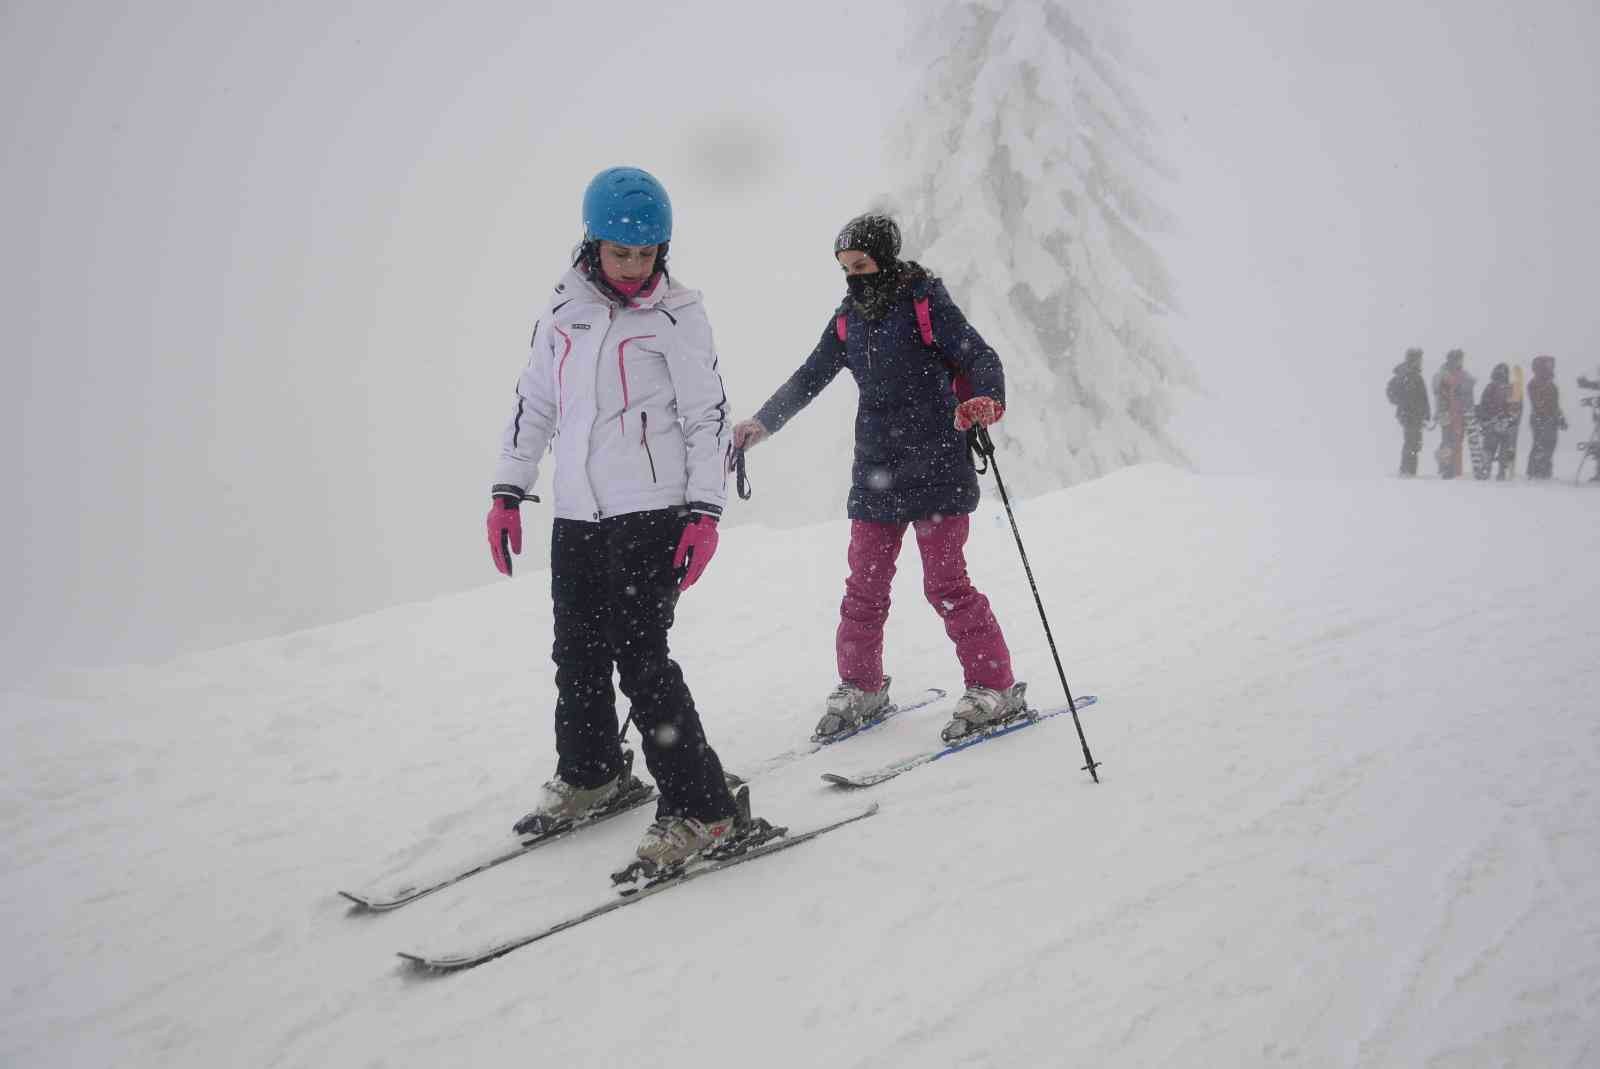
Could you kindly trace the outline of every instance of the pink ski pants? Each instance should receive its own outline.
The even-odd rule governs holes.
[[[925,596],[942,619],[962,667],[965,685],[1004,689],[1014,683],[1008,647],[986,597],[974,588],[967,573],[963,549],[969,533],[969,516],[957,514],[913,522],[923,565]],[[883,684],[883,637],[890,606],[890,589],[907,524],[854,520],[848,552],[849,569],[836,639],[839,679],[867,690],[879,690]]]

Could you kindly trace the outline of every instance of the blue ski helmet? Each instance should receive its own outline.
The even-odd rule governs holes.
[[[670,199],[661,183],[646,171],[631,167],[612,167],[601,172],[592,179],[585,192],[582,209],[586,241],[604,240],[627,246],[648,246],[664,244],[670,240],[672,231],[672,216]]]

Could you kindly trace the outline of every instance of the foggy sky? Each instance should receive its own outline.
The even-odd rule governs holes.
[[[813,345],[841,288],[829,251],[834,229],[892,181],[879,138],[902,102],[899,14],[886,5],[681,3],[663,20],[659,5],[420,4],[140,6],[26,2],[0,13],[0,110],[8,146],[0,172],[7,366],[21,373],[9,394],[4,673],[18,679],[40,665],[145,658],[290,630],[495,580],[480,533],[490,465],[533,320],[578,238],[578,200],[589,176],[612,163],[644,165],[666,181],[675,205],[674,273],[705,292],[735,416],[749,415]],[[1589,264],[1600,239],[1595,54],[1600,14],[1581,0],[1511,6],[1298,2],[1140,4],[1132,19],[1177,181],[1157,193],[1183,224],[1164,242],[1186,311],[1173,330],[1210,389],[1181,422],[1198,467],[1361,476],[1393,469],[1399,433],[1381,397],[1388,371],[1407,345],[1423,345],[1430,374],[1446,348],[1461,346],[1481,380],[1495,361],[1556,353],[1564,382],[1600,361]],[[730,521],[778,514],[773,470],[805,501],[839,490],[847,470],[792,475],[808,444],[848,436],[853,390],[841,381],[764,453],[753,453],[758,499],[731,509]]]
[[[1481,386],[1497,361],[1528,363],[1538,353],[1555,354],[1569,419],[1576,409],[1572,379],[1600,364],[1600,323],[1593,311],[1594,250],[1600,246],[1600,124],[1594,119],[1600,84],[1593,58],[1600,43],[1600,8],[1587,0],[1543,0],[1525,5],[1288,1],[1283,3],[1134,5],[1135,38],[1159,73],[1152,105],[1167,127],[1169,153],[1182,174],[1175,203],[1185,232],[1167,247],[1186,312],[1175,333],[1206,380],[1215,402],[1194,406],[1184,422],[1197,464],[1215,469],[1353,475],[1396,470],[1401,439],[1382,388],[1407,346],[1422,346],[1429,378],[1449,348],[1463,348]],[[1569,479],[1577,460],[1570,433],[1561,442],[1556,473]],[[1424,452],[1428,471],[1436,436],[1428,435]]]

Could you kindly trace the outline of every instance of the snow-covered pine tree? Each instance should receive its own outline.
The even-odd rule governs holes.
[[[916,7],[909,59],[922,74],[896,137],[905,175],[887,205],[905,229],[906,252],[945,280],[954,298],[1006,362],[1010,406],[996,435],[1009,488],[1023,494],[1052,489],[1143,460],[1181,460],[1181,451],[1165,429],[1177,390],[1194,384],[1191,368],[1166,335],[1165,317],[1174,307],[1173,283],[1148,237],[1171,224],[1145,186],[1170,177],[1153,144],[1153,123],[1136,98],[1125,64],[1129,44],[1112,8],[1090,0],[945,0]]]

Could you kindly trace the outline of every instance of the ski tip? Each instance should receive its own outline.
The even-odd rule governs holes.
[[[824,773],[821,777],[823,780],[831,785],[844,789],[859,789],[862,785],[843,775],[831,773]]]
[[[408,888],[392,898],[366,897],[342,891],[337,893],[351,904],[350,914],[379,914],[392,911],[412,901],[421,895],[414,895],[410,893],[412,889]]]
[[[440,976],[467,968],[477,962],[470,959],[432,959],[419,955],[406,952],[397,952],[397,956],[404,962],[403,968],[424,976]]]

